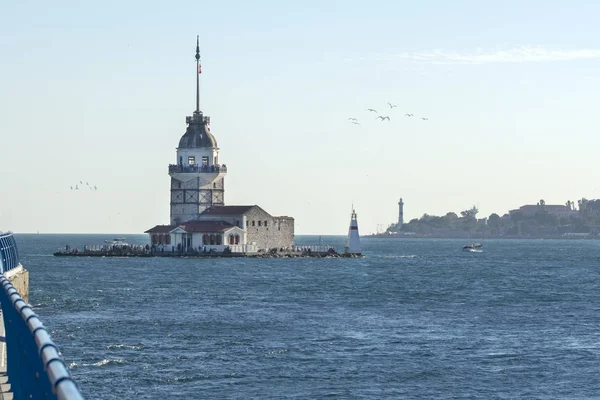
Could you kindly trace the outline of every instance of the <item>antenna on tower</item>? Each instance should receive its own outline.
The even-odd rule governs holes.
[[[197,79],[196,86],[196,113],[200,113],[199,104],[200,95],[199,82],[199,77],[201,73],[200,55],[199,44],[199,35],[197,35],[197,40],[196,53],[195,58],[197,63],[196,74]]]

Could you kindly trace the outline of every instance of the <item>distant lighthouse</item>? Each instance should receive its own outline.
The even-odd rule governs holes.
[[[398,228],[399,230],[402,226],[404,222],[403,213],[403,209],[404,203],[402,198],[400,198],[398,205],[399,205],[398,224]]]
[[[361,255],[361,250],[359,234],[357,220],[357,216],[355,211],[353,207],[352,212],[347,241],[344,251],[345,254],[354,255]]]

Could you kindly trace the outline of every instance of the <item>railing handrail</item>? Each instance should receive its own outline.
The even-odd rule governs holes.
[[[15,399],[41,399],[82,400],[83,398],[57,346],[52,340],[48,331],[30,305],[26,303],[11,283],[4,275],[0,275],[0,303],[2,308],[6,340],[7,374],[13,395]]]
[[[224,164],[205,165],[195,164],[190,165],[188,164],[169,164],[169,172],[222,172],[227,173],[227,166]]]
[[[19,266],[19,254],[14,237],[12,232],[0,232],[0,274]]]

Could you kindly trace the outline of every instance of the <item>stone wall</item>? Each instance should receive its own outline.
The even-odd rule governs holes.
[[[272,247],[283,248],[288,248],[294,245],[295,234],[294,219],[290,217],[274,217],[275,221],[277,225],[278,233],[277,239],[278,237],[277,245]]]
[[[259,207],[255,207],[246,213],[247,230],[246,241],[249,244],[255,242],[259,249],[284,248],[292,247],[294,243],[294,219],[287,217],[273,217]]]
[[[29,304],[29,271],[23,268],[21,264],[17,267],[5,272],[5,276],[11,283],[19,293],[24,300]]]

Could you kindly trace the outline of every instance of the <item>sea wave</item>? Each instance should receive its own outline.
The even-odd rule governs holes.
[[[419,256],[417,255],[384,255],[379,258],[390,259],[410,259],[419,258]]]
[[[107,345],[107,349],[110,350],[128,349],[133,350],[143,350],[145,346],[141,344],[137,345],[116,344],[115,344]]]
[[[126,364],[127,362],[126,360],[122,359],[103,359],[103,360],[93,363],[83,363],[79,364],[76,362],[72,362],[67,366],[71,369],[73,369],[77,367],[101,367],[109,365],[117,365]]]
[[[104,359],[100,361],[89,365],[90,366],[95,366],[99,367],[107,365],[115,365],[124,364],[127,362],[123,359]],[[84,364],[82,365],[86,366],[88,365]]]

